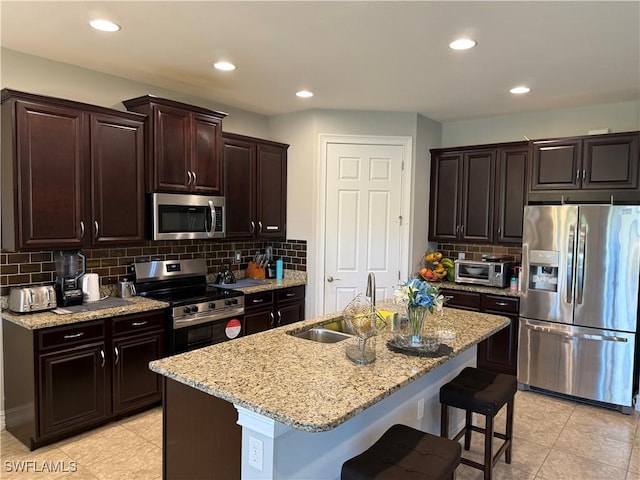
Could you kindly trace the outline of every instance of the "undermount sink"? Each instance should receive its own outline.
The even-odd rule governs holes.
[[[292,336],[321,343],[335,343],[354,337],[349,332],[343,319],[339,318],[329,323],[291,334]]]

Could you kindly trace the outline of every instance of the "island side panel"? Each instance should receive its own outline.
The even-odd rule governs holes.
[[[167,480],[193,478],[201,478],[227,480],[241,477],[242,428],[237,424],[237,412],[232,404],[168,378],[164,378],[163,395],[163,478]]]

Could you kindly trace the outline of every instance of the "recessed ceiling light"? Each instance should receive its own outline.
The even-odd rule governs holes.
[[[510,93],[515,94],[524,94],[529,92],[530,90],[530,88],[525,86],[519,86],[512,88],[510,91]]]
[[[312,92],[305,90],[301,90],[296,93],[296,96],[303,98],[309,98],[313,96],[314,95]]]
[[[218,61],[220,62],[215,62],[213,66],[214,66],[215,69],[223,71],[231,71],[236,69],[235,65],[229,62],[223,61]]]
[[[454,41],[449,44],[449,48],[456,50],[464,50],[472,48],[478,43],[473,40],[465,38],[461,38]]]
[[[91,26],[95,29],[108,32],[113,32],[117,31],[121,29],[121,27],[115,23],[108,20],[102,19],[96,19],[89,22]]]

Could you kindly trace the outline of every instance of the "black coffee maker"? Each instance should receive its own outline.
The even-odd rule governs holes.
[[[85,273],[85,257],[79,251],[75,252],[59,251],[54,254],[57,275],[56,279],[55,288],[57,300],[57,306],[62,307],[76,305],[81,305],[83,302],[83,294],[80,282],[80,277]]]
[[[218,284],[229,284],[236,283],[235,277],[230,268],[230,264],[222,264],[221,269],[216,278],[215,283]]]

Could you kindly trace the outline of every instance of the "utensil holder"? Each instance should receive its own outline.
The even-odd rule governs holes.
[[[246,276],[255,279],[261,280],[265,279],[265,269],[258,266],[258,264],[250,260],[248,266],[246,270]]]

